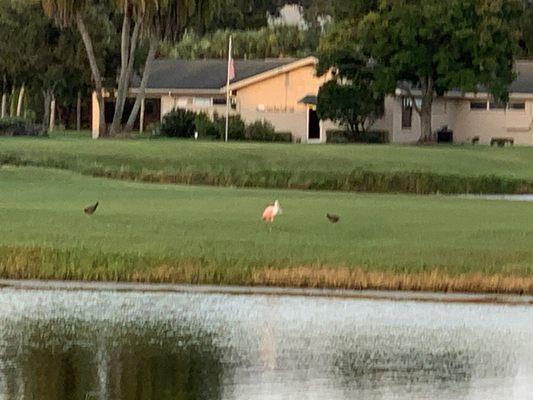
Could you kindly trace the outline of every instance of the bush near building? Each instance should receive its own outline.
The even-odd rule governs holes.
[[[342,144],[345,143],[363,143],[382,144],[390,142],[389,137],[389,131],[381,131],[375,130],[373,131],[363,132],[356,136],[355,137],[352,133],[345,130],[328,130],[326,133],[328,143]]]
[[[194,137],[196,115],[194,112],[179,108],[175,108],[163,117],[160,131],[161,135],[169,137],[189,138]]]
[[[23,118],[5,118],[0,120],[0,136],[40,136],[46,134],[42,126],[31,122]]]
[[[190,138],[194,138],[196,131],[198,134],[198,138],[204,140],[219,140],[223,138],[225,134],[226,121],[224,116],[221,116],[215,113],[212,121],[206,113],[196,113],[182,109],[174,109],[164,117],[161,125],[160,134],[167,137]],[[276,132],[274,127],[269,121],[257,121],[247,125],[240,115],[232,115],[229,119],[229,139],[233,141],[280,142],[292,142],[292,134],[289,132]]]

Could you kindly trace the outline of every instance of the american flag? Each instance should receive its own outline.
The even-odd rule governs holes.
[[[229,55],[228,66],[228,81],[230,81],[234,79],[235,77],[235,71],[234,60],[231,54]]]

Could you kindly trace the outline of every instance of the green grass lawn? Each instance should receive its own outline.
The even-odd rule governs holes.
[[[322,276],[313,281],[308,271],[358,271],[401,275],[438,273],[453,277],[463,274],[480,274],[484,276],[526,277],[533,291],[533,205],[529,203],[475,200],[438,196],[384,195],[322,192],[159,185],[93,178],[66,171],[5,166],[0,169],[0,270],[2,277],[31,278],[175,281],[197,283],[270,284],[260,271],[287,269],[303,271],[300,283],[291,278],[290,284],[321,286],[364,286],[363,282],[348,282],[346,277],[335,279]],[[278,198],[284,210],[270,233],[260,218],[263,207]],[[35,141],[31,151],[54,143],[62,151],[71,146],[80,146],[77,142]],[[83,214],[83,208],[98,199],[102,206],[92,218]],[[166,145],[155,143],[162,157],[170,157],[169,149],[178,149],[178,144]],[[327,211],[341,215],[341,222],[334,226],[324,218]],[[107,142],[87,143],[87,152],[104,149]],[[112,143],[116,146],[140,151],[136,143]],[[222,151],[256,145],[220,146]],[[413,284],[401,288],[432,288]],[[309,152],[318,151],[319,147],[309,148]],[[11,145],[21,141],[5,141]],[[377,283],[364,287],[380,287]],[[179,144],[192,149],[191,144]],[[479,154],[491,152],[481,149]]]
[[[439,146],[431,147],[380,145],[304,145],[200,142],[171,140],[93,140],[78,134],[61,133],[48,138],[0,138],[0,163],[67,169],[87,175],[165,183],[205,184],[223,186],[379,192],[439,193],[504,193],[533,192],[533,148],[498,148],[466,146]]]

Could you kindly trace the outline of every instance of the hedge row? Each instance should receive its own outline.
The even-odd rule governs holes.
[[[5,118],[0,120],[0,136],[39,136],[45,133],[41,125],[35,124],[30,122],[23,118]]]
[[[342,144],[343,143],[368,143],[381,144],[390,142],[389,136],[389,132],[385,131],[373,130],[374,131],[363,132],[358,135],[354,135],[354,134],[345,130],[329,130],[326,132],[327,138],[327,142],[330,143]]]
[[[170,137],[193,138],[197,132],[199,139],[208,140],[219,140],[224,137],[226,123],[225,118],[215,114],[213,120],[203,113],[198,114],[192,111],[176,108],[164,116],[159,133],[163,136]],[[263,142],[292,142],[292,134],[289,132],[276,132],[274,127],[269,121],[257,121],[247,125],[239,115],[232,115],[229,119],[229,140],[245,140]]]

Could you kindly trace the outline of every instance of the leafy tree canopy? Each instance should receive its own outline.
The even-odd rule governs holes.
[[[363,51],[376,65],[376,79],[383,92],[393,93],[399,84],[413,100],[414,107],[421,117],[422,141],[432,140],[431,112],[434,96],[449,90],[478,91],[481,85],[487,88],[496,99],[506,100],[507,88],[514,78],[513,67],[519,36],[519,22],[523,7],[523,0],[382,0],[377,10],[366,15],[358,28],[357,34]],[[420,93],[420,102],[414,101],[415,90]]]

